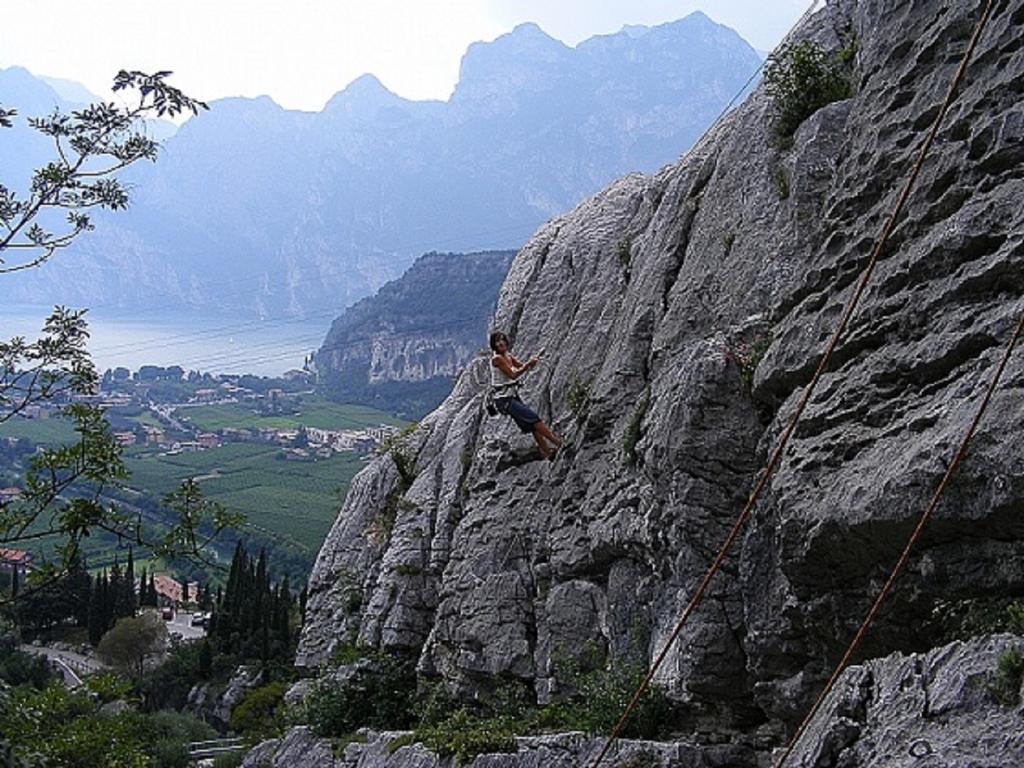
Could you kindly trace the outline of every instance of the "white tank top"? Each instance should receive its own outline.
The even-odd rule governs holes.
[[[499,356],[493,355],[490,368],[491,372],[491,384],[492,388],[499,391],[504,390],[510,393],[513,386],[517,384],[516,380],[509,377],[507,374],[494,364],[495,359]]]

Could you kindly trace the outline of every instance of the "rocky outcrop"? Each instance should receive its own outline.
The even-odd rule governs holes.
[[[365,404],[417,420],[438,406],[451,390],[452,381],[466,364],[486,346],[487,333],[499,290],[515,253],[511,251],[493,251],[469,254],[432,253],[421,256],[401,278],[384,285],[376,295],[356,303],[335,320],[315,359],[320,390],[341,402]]]
[[[661,645],[723,539],[809,378],[957,65],[978,12],[976,3],[909,4],[886,0],[829,2],[797,34],[829,49],[854,48],[855,95],[809,116],[786,149],[774,141],[771,100],[759,89],[678,163],[651,177],[630,175],[540,229],[514,260],[499,300],[495,323],[510,332],[517,355],[548,350],[523,392],[568,444],[555,463],[536,461],[528,440],[503,419],[487,419],[481,408],[487,360],[471,365],[448,398],[392,456],[383,457],[358,477],[315,566],[298,661],[314,668],[345,638],[375,647],[416,649],[420,671],[466,699],[485,694],[499,678],[523,680],[543,702],[558,686],[552,656],[596,646],[616,660],[639,644],[649,659]],[[998,3],[962,89],[864,298],[736,552],[669,656],[656,682],[685,707],[679,730],[708,726],[721,735],[772,727],[779,737],[800,720],[866,612],[965,428],[1024,298],[1024,123],[1018,106],[1024,81],[1024,3]],[[1024,354],[1011,361],[964,464],[863,649],[867,657],[927,650],[942,641],[928,620],[937,601],[1024,594],[1024,447],[1011,437],[1024,432]]]
[[[218,686],[208,683],[195,685],[188,695],[187,710],[199,719],[212,725],[223,731],[228,728],[233,710],[241,701],[247,693],[260,685],[262,677],[259,668],[243,665],[238,667],[226,686]]]
[[[332,756],[330,742],[316,737],[305,727],[291,730],[282,740],[271,740],[260,745],[247,756],[242,768],[413,768],[455,768],[458,764],[453,757],[440,757],[418,744],[393,748],[391,743],[407,734],[399,732],[381,733],[365,731],[338,756]],[[686,743],[665,743],[623,740],[618,743],[611,754],[611,764],[625,768],[732,768],[753,765],[750,749],[728,745],[701,747]],[[603,746],[603,740],[573,733],[549,736],[516,738],[514,752],[485,754],[463,764],[464,768],[575,768],[591,763]]]
[[[925,654],[905,656],[898,654],[847,670],[791,757],[791,765],[814,766],[857,766],[861,768],[906,768],[930,764],[956,766],[983,764],[992,768],[1012,768],[1024,763],[1024,734],[1020,727],[1021,709],[1019,691],[1009,693],[1018,702],[1001,701],[996,692],[998,684],[995,671],[1000,654],[1021,646],[1021,639],[1007,634],[969,643],[955,643]]]
[[[1021,706],[999,699],[995,671],[1000,653],[1021,646],[1022,638],[1003,635],[964,643],[956,642],[925,654],[905,655],[898,653],[847,670],[786,763],[813,768],[848,766],[862,768],[909,768],[924,765],[968,766],[984,754],[987,768],[1018,768],[1024,758],[1024,733],[1020,730]],[[337,757],[331,756],[329,742],[316,738],[307,728],[292,730],[283,741],[266,742],[247,760],[246,765],[279,768],[314,765],[329,768],[449,768],[452,763],[415,744],[392,750],[392,741],[405,734],[365,731]],[[629,768],[708,768],[773,765],[782,753],[771,754],[756,737],[727,744],[701,745],[685,741],[666,743],[623,740],[616,745],[607,764]],[[517,739],[515,753],[482,755],[468,764],[469,768],[574,768],[591,764],[604,741],[577,733]]]

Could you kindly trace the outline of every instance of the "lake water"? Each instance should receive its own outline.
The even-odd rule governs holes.
[[[91,337],[88,346],[98,371],[120,366],[136,371],[141,365],[179,365],[184,369],[215,373],[248,373],[271,376],[302,366],[305,357],[322,343],[335,313],[306,319],[285,318],[258,320],[239,317],[199,315],[186,312],[134,312],[123,310],[90,310],[87,314]],[[43,321],[53,307],[16,305],[11,307],[0,307],[0,341],[20,334],[30,340],[38,337]]]

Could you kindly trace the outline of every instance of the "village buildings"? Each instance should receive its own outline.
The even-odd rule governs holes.
[[[11,574],[16,571],[18,576],[22,577],[26,576],[28,572],[32,570],[33,556],[31,553],[21,550],[14,549],[0,548],[0,572]]]

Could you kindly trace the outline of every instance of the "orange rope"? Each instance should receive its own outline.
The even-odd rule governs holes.
[[[993,0],[988,0],[960,66],[950,86],[945,99],[921,148],[916,162],[891,213],[887,219],[857,286],[847,303],[841,318],[820,361],[768,463],[762,471],[753,491],[712,564],[706,573],[678,622],[591,767],[598,768],[616,740],[690,617],[701,603],[706,592],[751,513],[770,477],[777,466],[792,434],[843,335],[872,275],[880,255],[890,236],[912,190],[943,119],[953,101],[977,42],[991,12]]]
[[[829,681],[822,691],[790,742],[785,752],[774,767],[781,768],[789,756],[860,645],[869,627],[875,618],[882,604],[904,568],[912,549],[921,535],[949,482],[966,452],[969,443],[987,407],[1007,363],[1024,327],[1024,311],[1011,337],[1000,364],[995,372],[981,404],[940,484],[914,530],[894,568]]]

